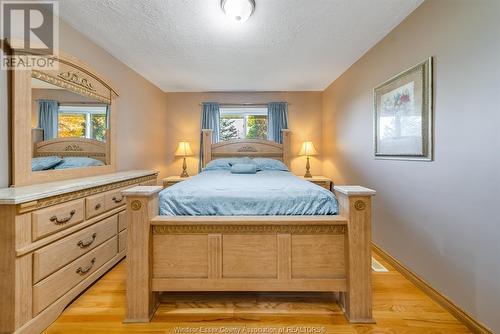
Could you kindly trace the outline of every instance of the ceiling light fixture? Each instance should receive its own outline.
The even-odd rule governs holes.
[[[248,19],[253,13],[255,9],[255,0],[221,0],[221,7],[226,16],[232,20],[236,22],[244,22],[248,20]]]

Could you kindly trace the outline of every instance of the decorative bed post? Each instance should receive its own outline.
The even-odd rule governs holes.
[[[339,203],[340,215],[348,219],[347,237],[345,241],[345,255],[347,286],[347,291],[340,294],[343,307],[350,322],[361,323],[368,323],[373,322],[372,315],[372,293],[371,268],[371,198],[376,192],[370,189],[359,186],[335,186],[334,190]]]
[[[203,153],[202,166],[203,169],[205,167],[207,163],[211,161],[211,148],[210,150],[212,143],[212,134],[213,130],[211,129],[202,129],[202,141],[203,147],[199,148],[201,149]]]
[[[152,259],[150,253],[152,242],[150,220],[154,217],[158,215],[158,194],[162,189],[162,187],[156,186],[140,186],[125,190],[121,193],[126,196],[127,206],[127,220],[128,224],[127,245],[129,251],[127,255],[127,272],[126,295],[127,308],[126,311],[125,322],[149,322],[159,303],[158,292],[153,292],[151,288],[152,268]]]

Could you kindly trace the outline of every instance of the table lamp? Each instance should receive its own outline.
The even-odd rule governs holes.
[[[317,155],[317,152],[312,142],[310,141],[304,141],[302,145],[301,149],[299,153],[300,156],[306,156],[307,158],[306,168],[306,172],[304,176],[306,178],[310,178],[313,176],[310,172],[310,164],[309,157],[312,156]]]
[[[180,176],[181,177],[189,177],[189,175],[187,172],[186,157],[188,156],[192,156],[193,154],[189,143],[187,142],[181,141],[183,142],[179,142],[177,149],[175,153],[175,156],[182,156],[183,158],[183,170]]]

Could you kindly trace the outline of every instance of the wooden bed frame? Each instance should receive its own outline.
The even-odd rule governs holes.
[[[99,160],[108,165],[110,157],[107,141],[104,142],[93,139],[81,138],[58,138],[43,141],[43,129],[37,128],[32,128],[33,157],[58,156],[62,158],[67,157],[87,157]]]
[[[125,322],[149,322],[159,304],[161,292],[176,291],[318,291],[339,292],[339,300],[350,322],[372,323],[371,254],[371,197],[376,191],[356,186],[336,186],[335,191],[340,205],[340,215],[326,216],[158,216],[158,193],[162,187],[135,187],[122,192],[126,196],[128,221],[127,280],[127,305]],[[203,165],[215,158],[231,156],[253,156],[277,158],[289,166],[290,130],[283,131],[283,144],[262,140],[237,140],[211,144],[211,130],[203,130]]]

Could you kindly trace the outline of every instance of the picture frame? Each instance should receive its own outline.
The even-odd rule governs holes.
[[[415,65],[391,78],[374,88],[373,92],[374,114],[374,154],[376,159],[413,160],[433,161],[433,83],[432,66],[433,60],[430,56],[424,61]]]

